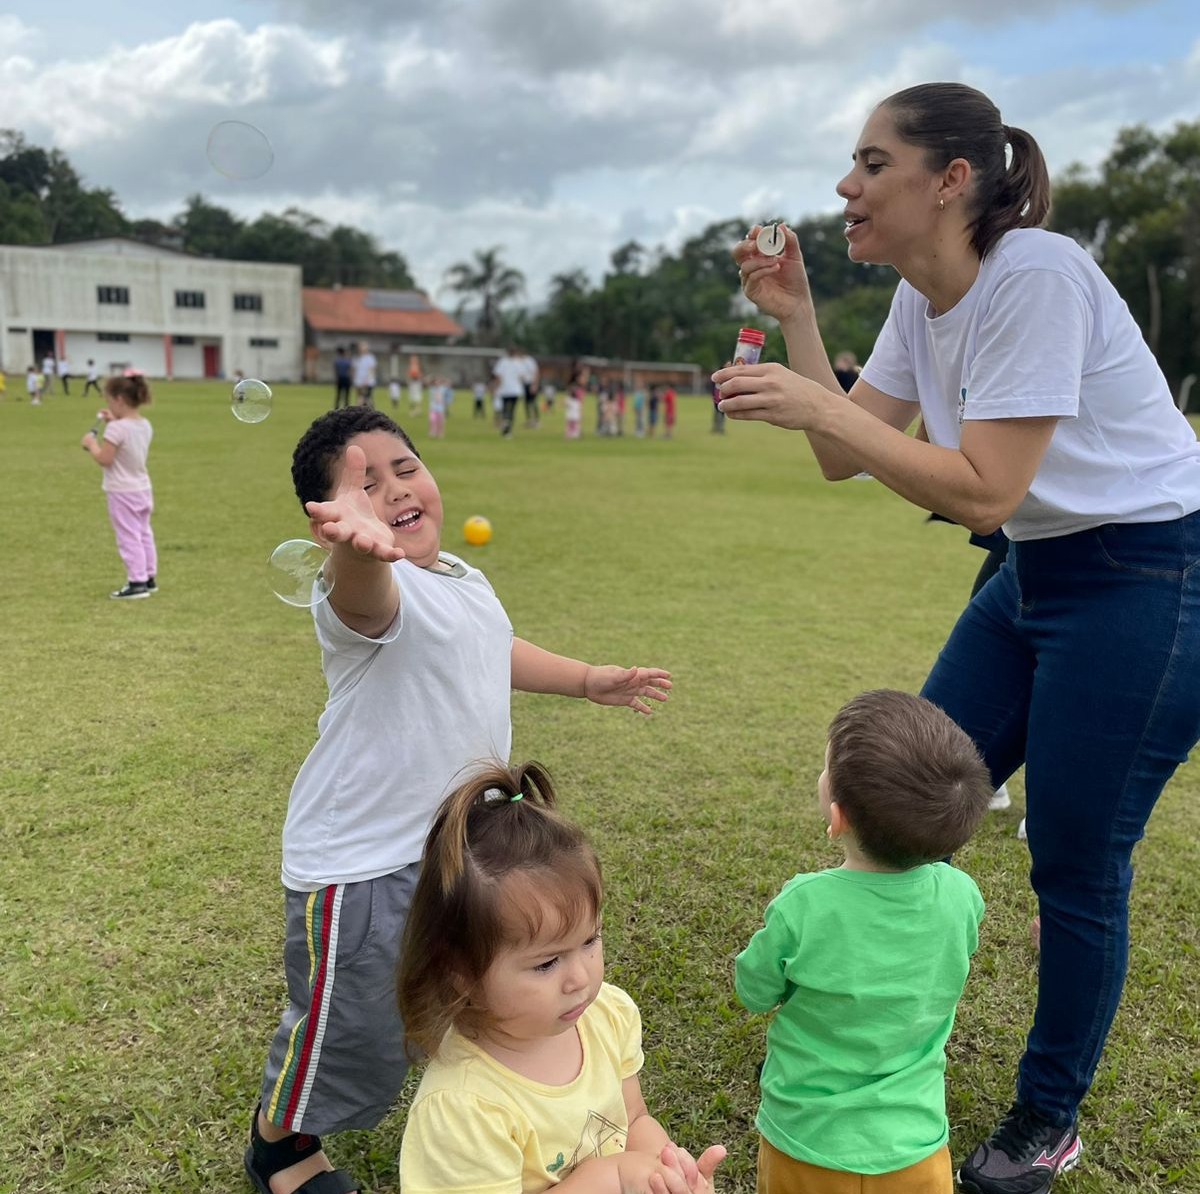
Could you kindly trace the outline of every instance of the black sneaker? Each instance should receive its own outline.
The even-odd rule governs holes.
[[[1049,1190],[1056,1175],[1076,1166],[1082,1153],[1082,1143],[1074,1125],[1064,1129],[1055,1125],[1031,1107],[1014,1104],[988,1139],[977,1148],[959,1170],[957,1177],[961,1190],[970,1194],[1043,1194]]]
[[[110,599],[141,599],[148,598],[151,592],[146,582],[134,582],[130,581],[121,589],[110,593]]]
[[[152,576],[147,579],[145,583],[147,591],[153,593],[157,591],[156,578]]]

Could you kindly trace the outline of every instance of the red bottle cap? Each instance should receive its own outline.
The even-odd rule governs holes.
[[[765,346],[766,336],[765,332],[750,328],[741,328],[738,334],[738,341],[759,346]]]

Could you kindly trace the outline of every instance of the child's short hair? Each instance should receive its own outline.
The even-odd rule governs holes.
[[[336,409],[317,418],[302,436],[293,453],[292,474],[295,491],[303,509],[309,501],[325,501],[334,487],[332,468],[350,439],[357,435],[381,429],[400,438],[419,460],[420,455],[410,438],[402,428],[385,414],[368,406],[353,406]]]
[[[505,947],[523,946],[542,931],[542,908],[548,903],[562,928],[599,915],[604,894],[600,865],[582,830],[558,814],[550,776],[534,761],[513,768],[497,760],[475,773],[442,803],[427,838],[421,872],[407,921],[396,992],[410,1052],[434,1055],[451,1024],[468,1036],[475,1036],[491,1022],[486,1008],[472,1002],[497,954]]]
[[[945,712],[920,696],[882,688],[863,693],[846,704],[835,716],[829,729],[829,797],[840,805],[863,852],[876,863],[904,870],[949,856],[966,842],[980,823],[994,790],[989,772],[972,740]]]
[[[112,375],[104,382],[104,391],[106,395],[122,398],[129,406],[136,408],[151,402],[151,393],[147,382],[141,374]]]

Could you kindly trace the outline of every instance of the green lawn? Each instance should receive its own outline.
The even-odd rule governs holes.
[[[38,410],[12,399],[0,404],[5,496],[0,824],[5,861],[0,889],[0,1042],[6,1074],[0,1106],[0,1191],[242,1191],[241,1154],[264,1052],[283,1000],[278,840],[291,779],[311,744],[325,692],[308,613],[284,606],[265,587],[265,560],[276,543],[308,532],[289,485],[290,448],[327,401],[326,390],[280,387],[271,419],[253,427],[233,420],[221,386],[159,383],[151,410],[161,593],[141,603],[106,600],[124,579],[101,498],[99,470],[77,446],[97,403],[56,396]],[[444,442],[420,443],[445,495],[446,546],[485,568],[520,634],[551,649],[597,661],[654,663],[674,671],[675,696],[653,719],[549,697],[514,696],[515,757],[544,760],[558,781],[568,811],[590,829],[608,875],[606,942],[611,978],[633,993],[645,1020],[647,1102],[685,1145],[728,1144],[723,1191],[752,1191],[756,1069],[765,1023],[742,1012],[732,993],[731,964],[773,894],[792,873],[834,862],[814,804],[826,722],[845,699],[868,686],[918,687],[962,605],[981,557],[961,529],[933,524],[875,482],[823,483],[801,436],[732,423],[725,437],[710,435],[708,399],[683,399],[676,440],[563,440],[560,414],[505,443],[458,397]],[[1124,1003],[1084,1114],[1084,1163],[1055,1188],[1069,1194],[1199,1189],[1200,974],[1196,963],[1200,914],[1200,776],[1193,762],[1169,786],[1139,850],[1131,973]],[[1026,850],[1013,834],[1022,811],[1018,778],[1013,810],[991,817],[960,858],[989,901],[982,941],[951,1044],[948,1082],[953,1151],[959,1158],[1006,1108],[1035,993]],[[374,1132],[334,1138],[331,1155],[378,1191],[396,1192],[402,1108]],[[486,549],[465,548],[459,528],[475,512],[491,518],[496,534]]]

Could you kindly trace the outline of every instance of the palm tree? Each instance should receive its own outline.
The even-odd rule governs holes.
[[[485,250],[475,250],[473,262],[458,262],[446,271],[446,285],[454,292],[464,297],[460,309],[470,297],[479,301],[480,313],[477,328],[479,339],[488,340],[495,336],[499,327],[500,307],[524,291],[525,276],[518,270],[503,263],[500,258],[503,246],[495,246]]]

